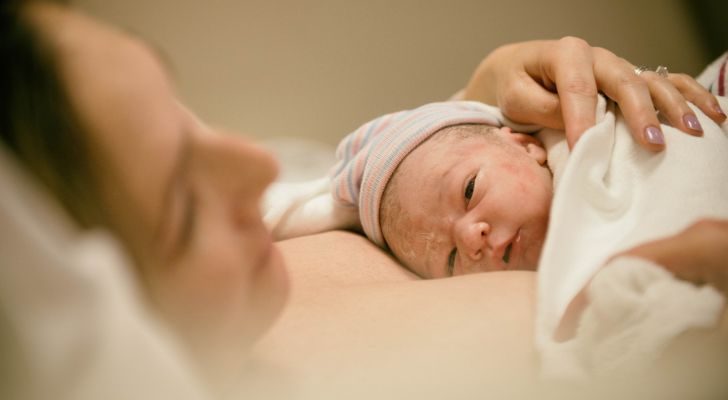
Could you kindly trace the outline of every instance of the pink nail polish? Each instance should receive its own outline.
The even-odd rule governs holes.
[[[714,111],[718,113],[724,117],[726,117],[726,115],[725,113],[719,105],[714,105]]]
[[[696,116],[692,114],[687,114],[683,116],[683,121],[688,128],[695,131],[699,132],[703,132],[702,126],[700,124]]]
[[[660,129],[654,126],[650,126],[645,129],[644,136],[647,141],[653,144],[664,145],[664,136]]]

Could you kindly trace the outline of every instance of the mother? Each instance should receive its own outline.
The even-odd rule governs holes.
[[[2,44],[0,58],[0,132],[4,146],[25,170],[35,177],[75,221],[80,231],[101,227],[113,233],[131,258],[137,280],[152,310],[175,332],[213,383],[234,375],[255,344],[257,358],[291,368],[310,387],[336,376],[342,385],[366,375],[382,386],[395,383],[403,390],[440,379],[452,384],[482,385],[482,376],[519,378],[534,373],[531,336],[534,276],[527,273],[487,274],[440,281],[419,281],[394,265],[390,259],[358,237],[338,232],[273,245],[257,209],[261,194],[277,173],[274,159],[239,136],[223,135],[200,121],[179,103],[160,61],[145,43],[57,3],[37,0],[4,2],[0,16]],[[653,150],[661,149],[660,135],[647,128],[658,126],[651,97],[676,125],[688,130],[686,98],[695,103],[714,119],[724,120],[714,99],[691,80],[676,75],[667,80],[650,73],[635,77],[632,65],[604,50],[591,48],[580,40],[569,38],[554,42],[530,42],[502,48],[484,61],[466,90],[466,96],[500,102],[517,119],[565,126],[572,144],[582,129],[592,123],[596,89],[600,89],[620,102],[639,141]],[[537,82],[558,92],[520,90]],[[263,335],[283,309],[284,317],[268,335]],[[292,288],[288,307],[284,308],[290,281]]]

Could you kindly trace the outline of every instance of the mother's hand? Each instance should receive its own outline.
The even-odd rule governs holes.
[[[671,272],[678,278],[698,284],[711,284],[728,296],[728,220],[700,220],[676,235],[646,243],[625,252],[625,254],[648,259],[664,267]]]
[[[651,71],[646,71],[637,76],[631,63],[602,48],[593,47],[581,39],[567,37],[556,41],[534,41],[505,45],[495,50],[482,61],[465,89],[464,98],[482,101],[499,106],[505,115],[515,121],[537,124],[556,129],[565,129],[568,144],[572,148],[584,131],[595,123],[595,111],[598,90],[617,102],[635,139],[646,148],[655,151],[663,150],[664,141],[655,109],[659,109],[673,126],[691,134],[700,135],[702,131],[695,115],[686,103],[691,101],[712,119],[719,123],[727,119],[715,97],[689,76],[682,74],[670,74],[666,79]]]

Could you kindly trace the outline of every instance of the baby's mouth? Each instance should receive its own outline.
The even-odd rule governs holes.
[[[511,248],[512,250],[512,243],[510,243],[506,248],[503,256],[502,259],[504,262],[504,263],[508,264],[509,263]]]

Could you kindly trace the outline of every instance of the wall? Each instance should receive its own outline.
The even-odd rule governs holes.
[[[669,66],[671,70],[695,73],[708,61],[680,1],[642,0],[584,1],[580,0],[530,1],[516,0],[497,2],[486,0],[379,0],[357,1],[318,0],[287,1],[251,0],[213,0],[192,2],[180,0],[78,0],[74,1],[89,12],[140,34],[163,50],[171,60],[183,100],[209,122],[259,137],[303,135],[332,143],[361,123],[379,114],[446,98],[463,85],[481,58],[502,42],[575,35],[611,50],[637,64]]]

